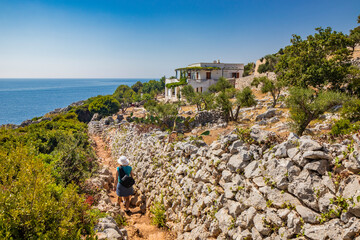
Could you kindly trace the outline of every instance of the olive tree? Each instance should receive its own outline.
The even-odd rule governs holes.
[[[264,93],[270,93],[273,99],[272,107],[275,107],[277,103],[277,101],[280,95],[282,88],[283,90],[284,85],[282,82],[274,80],[272,80],[265,76],[261,77],[254,78],[254,79],[251,84],[252,86],[256,86],[257,88],[261,83],[261,92]]]
[[[240,109],[240,108],[245,107],[250,107],[256,105],[256,101],[251,89],[249,88],[251,87],[246,87],[241,91],[237,92],[235,96],[236,97],[236,101],[235,102],[236,108],[235,112],[234,121],[237,121]]]
[[[321,91],[317,93],[314,90],[307,88],[294,87],[290,89],[290,94],[286,100],[287,104],[290,109],[290,117],[292,120],[292,126],[296,133],[301,136],[308,125],[311,121],[317,119],[320,115],[329,110],[333,107],[343,103],[349,98],[343,94],[338,92],[328,91]]]
[[[201,93],[199,92],[195,92],[192,86],[190,85],[185,85],[181,90],[182,95],[184,96],[187,101],[188,102],[197,106],[197,110],[199,111],[204,110],[209,110],[213,108],[214,106],[214,96],[212,93],[208,92]]]

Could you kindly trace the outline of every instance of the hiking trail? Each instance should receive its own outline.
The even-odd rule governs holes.
[[[161,229],[153,225],[152,225],[148,210],[145,214],[142,214],[139,207],[130,207],[131,214],[125,215],[127,224],[128,225],[124,227],[127,231],[129,240],[171,240],[176,237],[168,230]],[[116,174],[116,168],[118,165],[116,161],[112,159],[109,148],[105,142],[103,141],[101,137],[92,135],[91,137],[95,143],[95,151],[98,158],[99,164],[107,167],[115,178]],[[112,202],[115,203],[117,202],[117,196],[115,191],[111,190],[109,194]],[[125,208],[123,202],[120,207],[123,211]],[[136,176],[135,177],[135,181],[137,181]]]

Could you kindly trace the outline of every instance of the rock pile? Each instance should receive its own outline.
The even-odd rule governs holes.
[[[110,144],[115,158],[123,154],[129,157],[137,177],[137,188],[144,205],[150,206],[155,202],[161,202],[165,208],[169,226],[178,233],[178,239],[206,239],[210,237],[220,239],[286,239],[304,236],[309,239],[354,239],[360,231],[360,176],[356,175],[360,170],[360,153],[356,141],[345,141],[340,144],[321,144],[306,136],[300,138],[294,134],[290,134],[287,140],[267,148],[256,142],[248,141],[234,132],[215,141],[209,146],[199,139],[189,137],[185,141],[168,143],[168,134],[159,131],[137,134],[134,124],[123,124],[118,127],[105,129],[104,137]],[[272,133],[254,127],[250,135],[259,142],[266,140]]]
[[[117,204],[113,204],[110,199],[109,194],[113,186],[114,178],[111,173],[107,168],[103,168],[98,170],[94,177],[87,180],[85,183],[86,188],[89,192],[96,193],[94,197],[94,203],[93,208],[98,209],[102,212],[107,213],[108,216],[99,220],[94,229],[96,233],[98,239],[127,240],[127,232],[125,228],[120,228],[116,222],[113,217],[121,217],[125,215],[120,209],[120,208]]]

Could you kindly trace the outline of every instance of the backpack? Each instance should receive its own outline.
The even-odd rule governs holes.
[[[119,172],[120,180],[121,180],[120,184],[126,188],[129,188],[133,186],[135,182],[135,181],[132,177],[125,174],[125,172],[122,167],[120,167]]]

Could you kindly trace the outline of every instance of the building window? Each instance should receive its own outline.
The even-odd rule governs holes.
[[[232,78],[239,78],[239,73],[237,72],[233,73],[232,74]]]
[[[188,79],[191,79],[191,72],[188,72]]]
[[[199,74],[200,73],[196,72],[196,79],[199,79]]]
[[[172,90],[172,96],[175,96],[175,87],[173,87]]]
[[[199,92],[202,93],[202,88],[201,86]]]
[[[206,79],[211,79],[211,72],[206,72]]]

